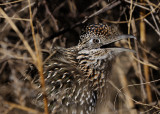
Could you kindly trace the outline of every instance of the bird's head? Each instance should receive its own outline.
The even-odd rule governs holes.
[[[110,26],[102,24],[94,24],[87,26],[84,30],[84,32],[80,37],[81,40],[78,46],[80,50],[79,49],[79,54],[86,54],[90,55],[91,58],[96,59],[106,59],[104,58],[112,59],[113,57],[121,52],[126,51],[135,52],[132,50],[120,47],[117,47],[113,46],[114,43],[121,40],[129,38],[132,38],[137,39],[134,36],[130,35],[120,35],[120,34],[116,28],[117,27],[111,26]]]

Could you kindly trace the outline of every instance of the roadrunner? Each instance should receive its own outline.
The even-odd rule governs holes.
[[[129,49],[115,47],[111,44],[120,40],[128,38],[136,38],[131,35],[120,35],[115,27],[102,24],[92,24],[85,28],[80,36],[80,41],[78,45],[74,47],[68,48],[57,47],[52,50],[52,54],[44,65],[44,74],[45,78],[46,88],[47,97],[49,102],[48,103],[49,109],[51,113],[79,113],[83,114],[90,113],[95,113],[96,105],[98,101],[102,99],[105,88],[106,81],[110,74],[111,70],[112,62],[118,53],[125,51],[133,51]],[[42,94],[39,94],[37,98],[37,104],[43,104],[42,99]],[[33,83],[39,84],[36,75]]]

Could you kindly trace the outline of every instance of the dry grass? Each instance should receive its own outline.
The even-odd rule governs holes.
[[[116,24],[123,33],[133,34],[137,37],[137,41],[131,42],[133,41],[123,42],[117,45],[127,46],[128,44],[130,48],[136,49],[137,54],[125,53],[118,57],[114,65],[112,77],[111,76],[108,84],[109,88],[109,93],[106,97],[106,104],[99,104],[100,109],[99,113],[129,113],[133,114],[140,113],[156,113],[160,112],[160,58],[160,4],[159,0],[149,1],[151,0],[142,0],[138,1],[134,0],[112,0],[108,1],[102,0],[97,1],[93,0],[89,2],[81,0],[69,0],[65,1],[51,0],[50,1],[46,0],[39,1],[33,0],[1,0],[0,3],[0,101],[1,99],[0,108],[0,113],[8,114],[13,113],[17,114],[20,113],[43,113],[48,114],[47,97],[45,94],[45,84],[43,74],[43,66],[45,54],[50,54],[49,51],[54,46],[70,47],[76,45],[79,40],[79,35],[83,26],[92,23],[101,23]],[[44,106],[43,108],[37,107],[34,101],[37,84],[32,83],[32,78],[25,73],[29,64],[33,64],[37,68],[40,75],[41,90],[43,93],[44,99],[42,103]]]

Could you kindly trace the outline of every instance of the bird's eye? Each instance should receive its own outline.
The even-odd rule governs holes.
[[[99,43],[101,41],[98,39],[93,39],[93,43]]]

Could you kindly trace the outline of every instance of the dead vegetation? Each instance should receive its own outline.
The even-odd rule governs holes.
[[[134,48],[137,52],[135,55],[130,53],[122,54],[116,61],[113,71],[113,75],[108,82],[109,82],[109,94],[105,96],[110,99],[106,104],[100,104],[100,113],[129,113],[133,114],[140,113],[156,113],[160,112],[160,58],[160,4],[159,0],[150,1],[152,0],[97,0],[88,1],[80,0],[67,0],[65,1],[59,0],[2,0],[0,2],[0,101],[1,99],[0,108],[0,113],[6,114],[31,113],[48,113],[47,102],[47,97],[44,97],[44,108],[42,109],[38,107],[34,104],[34,94],[36,85],[32,83],[32,79],[25,74],[27,66],[31,64],[35,65],[39,72],[40,77],[41,88],[45,96],[45,85],[43,75],[43,66],[44,58],[50,54],[49,51],[54,46],[70,47],[76,45],[79,40],[80,31],[85,25],[93,23],[116,24],[123,33],[133,34],[138,38],[133,45],[130,41],[116,45],[124,45],[128,44],[130,48]]]

